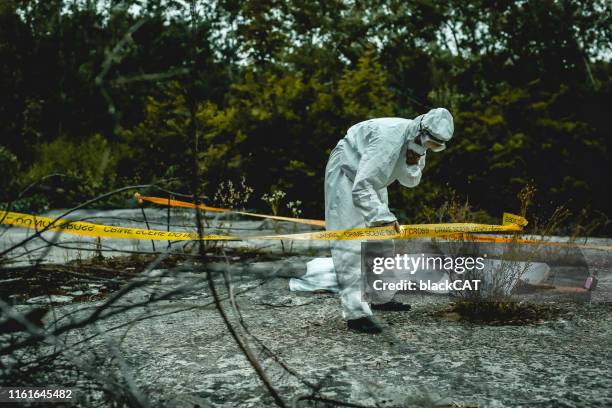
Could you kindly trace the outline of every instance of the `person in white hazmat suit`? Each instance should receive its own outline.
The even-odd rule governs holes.
[[[413,120],[401,118],[380,118],[368,120],[352,126],[332,151],[326,167],[325,180],[325,211],[326,229],[331,230],[391,225],[399,232],[399,223],[388,207],[387,187],[396,180],[406,187],[413,188],[419,184],[425,164],[427,150],[438,152],[445,149],[445,143],[451,139],[454,129],[453,118],[449,111],[443,108],[435,108]],[[330,245],[334,269],[324,273],[329,274],[335,273],[342,306],[342,313],[350,330],[369,333],[378,333],[383,329],[372,318],[372,312],[369,304],[362,301],[361,288],[361,242],[349,241],[332,241]],[[392,301],[385,304],[371,306],[376,309],[389,310],[408,310],[410,306]],[[315,271],[300,278],[302,286],[307,285],[310,274],[316,280],[330,281],[330,276],[323,276]],[[317,289],[315,284],[311,289]]]

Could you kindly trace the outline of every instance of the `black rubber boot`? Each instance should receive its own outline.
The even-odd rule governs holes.
[[[371,309],[375,310],[386,311],[409,311],[412,307],[408,304],[394,301],[390,301],[390,302],[379,304],[371,304]]]
[[[347,320],[347,325],[350,330],[362,333],[374,334],[378,334],[382,332],[382,327],[370,317],[364,317],[356,319]]]

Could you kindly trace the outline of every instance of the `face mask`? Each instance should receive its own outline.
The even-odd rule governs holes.
[[[421,168],[417,165],[411,165],[409,166],[404,163],[399,167],[396,177],[400,184],[406,187],[414,187],[419,184],[422,175]]]
[[[410,141],[408,144],[408,148],[420,156],[424,155],[425,154],[427,149],[423,146],[413,141]]]

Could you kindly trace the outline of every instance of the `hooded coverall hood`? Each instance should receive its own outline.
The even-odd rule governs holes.
[[[424,115],[422,115],[422,120],[421,125],[428,130],[435,139],[442,142],[447,142],[452,138],[454,130],[453,118],[450,112],[444,108],[434,108]]]
[[[449,111],[444,108],[435,108],[423,115],[419,116],[412,121],[412,126],[408,126],[406,134],[406,142],[402,148],[400,155],[401,158],[405,157],[406,150],[410,149],[421,155],[418,163],[414,165],[408,165],[404,162],[398,162],[394,171],[394,177],[401,184],[406,187],[414,187],[419,184],[422,172],[425,165],[425,158],[427,149],[421,144],[417,144],[414,140],[418,137],[420,131],[425,130],[428,137],[434,140],[435,143],[441,145],[441,150],[445,148],[444,144],[452,138],[454,129],[453,118]]]

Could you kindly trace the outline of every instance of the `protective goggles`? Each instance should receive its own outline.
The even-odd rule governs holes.
[[[437,138],[432,134],[430,130],[422,126],[422,120],[419,124],[419,134],[420,144],[424,149],[428,149],[434,152],[440,152],[446,148],[445,142],[442,140]]]

